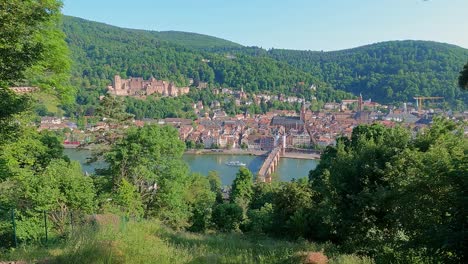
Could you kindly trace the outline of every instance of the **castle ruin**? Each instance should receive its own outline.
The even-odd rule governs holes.
[[[168,96],[175,97],[189,93],[189,87],[176,87],[174,83],[156,79],[152,77],[148,80],[144,80],[143,78],[139,77],[126,79],[122,79],[119,75],[115,75],[113,85],[108,86],[108,93],[119,96],[135,96],[139,97],[146,96],[156,93],[160,94],[164,96]]]

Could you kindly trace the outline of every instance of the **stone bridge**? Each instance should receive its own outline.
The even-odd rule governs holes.
[[[271,182],[271,176],[276,170],[284,148],[280,145],[273,149],[269,154],[263,163],[259,171],[257,176],[257,180],[261,182]]]

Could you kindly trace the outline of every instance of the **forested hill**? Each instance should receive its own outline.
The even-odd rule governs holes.
[[[448,102],[468,105],[468,93],[464,93],[457,87],[457,79],[463,66],[468,60],[468,50],[454,45],[425,41],[390,41],[369,45],[347,50],[327,52],[284,50],[274,49],[267,52],[268,56],[288,63],[293,66],[310,73],[337,88],[357,94],[362,93],[364,97],[383,102],[387,102],[411,100],[413,96],[420,95],[444,96]]]
[[[188,85],[188,78],[227,87],[243,88],[247,91],[269,90],[275,92],[300,92],[308,90],[309,85],[317,82],[312,74],[299,70],[285,62],[281,62],[267,56],[261,57],[239,54],[234,57],[227,54],[198,49],[204,42],[207,47],[218,46],[215,50],[235,49],[238,44],[196,34],[175,32],[156,32],[140,30],[125,29],[71,17],[64,17],[63,28],[74,63],[73,68],[73,83],[80,88],[103,88],[109,85],[115,74],[119,74],[125,78],[129,76],[148,78],[152,75],[158,79],[170,80],[179,85]],[[296,87],[298,83],[303,83],[302,87]]]
[[[137,76],[147,78],[152,75],[157,78],[174,81],[179,85],[188,85],[188,78],[222,86],[238,88],[242,87],[249,92],[268,90],[273,92],[310,94],[308,87],[312,84],[332,87],[381,102],[386,103],[392,102],[411,101],[414,96],[443,96],[447,102],[460,108],[468,106],[468,94],[461,91],[457,86],[457,80],[459,73],[468,60],[468,50],[453,45],[423,41],[393,41],[374,44],[347,50],[328,52],[284,50],[276,49],[269,50],[253,47],[244,47],[239,44],[213,37],[193,33],[177,32],[165,32],[125,29],[77,18],[64,16],[63,27],[74,63],[73,70],[73,84],[81,88],[104,88],[109,85],[114,75],[119,73],[122,77]],[[335,100],[350,96],[327,89],[327,100]]]
[[[130,29],[116,27],[103,23],[91,21],[80,18],[69,16],[64,16],[63,21],[66,26],[81,24],[81,27],[93,28],[99,30],[109,33],[113,32],[117,30],[123,33],[133,33],[140,32],[155,40],[171,42],[188,48],[204,50],[217,49],[234,49],[243,47],[242,45],[223,39],[211,36],[195,33],[175,31],[154,31]]]

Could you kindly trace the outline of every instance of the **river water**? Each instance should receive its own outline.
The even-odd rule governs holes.
[[[214,154],[206,155],[184,154],[183,158],[190,168],[191,172],[199,173],[207,175],[209,171],[216,171],[219,173],[223,185],[230,185],[235,178],[240,167],[227,166],[225,163],[231,161],[238,161],[245,163],[247,168],[252,171],[254,175],[258,172],[265,158],[260,156],[240,155],[218,155]],[[307,176],[310,170],[315,169],[318,163],[318,160],[309,160],[285,158],[281,158],[279,164],[278,168],[276,173],[281,181],[290,181],[293,179],[299,179]],[[93,173],[96,168],[103,168],[106,166],[105,162],[101,161],[91,164],[86,163],[87,158],[91,156],[91,150],[65,149],[64,152],[71,160],[79,161],[82,165],[84,172]]]

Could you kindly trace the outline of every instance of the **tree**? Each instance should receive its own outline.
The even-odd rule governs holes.
[[[246,211],[249,205],[252,198],[253,192],[252,185],[253,187],[253,176],[250,170],[245,167],[241,167],[238,172],[232,186],[231,196],[230,198],[231,202],[238,205]]]
[[[42,37],[44,36],[44,27],[60,13],[61,2],[53,0],[44,1],[30,0],[2,0],[0,3],[0,10],[3,10],[0,15],[0,23],[2,26],[0,33],[0,80],[5,85],[22,79],[26,70],[42,59],[45,49]]]
[[[451,121],[435,118],[432,127],[421,132],[413,139],[408,131],[401,128],[385,128],[378,126],[360,126],[355,129],[351,140],[341,139],[337,141],[337,146],[327,148],[318,167],[309,173],[314,203],[310,211],[311,237],[342,243],[354,250],[362,250],[384,262],[390,258],[399,262],[407,262],[414,258],[420,258],[424,262],[429,260],[446,263],[459,262],[465,257],[466,245],[462,242],[466,232],[466,223],[463,219],[463,204],[467,201],[463,190],[467,187],[466,174],[466,154],[468,150],[468,141],[463,135],[463,128]]]
[[[192,214],[190,220],[190,225],[189,230],[197,232],[201,232],[205,230],[210,227],[213,207],[215,205],[216,193],[212,191],[211,187],[211,183],[209,179],[205,176],[200,174],[192,174],[190,186],[187,191],[186,197],[187,201],[190,205]]]
[[[114,202],[120,208],[120,213],[124,213],[125,216],[129,217],[138,218],[142,216],[144,212],[143,208],[143,204],[141,200],[141,197],[138,192],[135,186],[130,183],[124,178],[121,181],[115,194]]]
[[[18,138],[20,127],[20,125],[17,121],[16,123],[18,114],[27,110],[30,106],[31,101],[28,97],[16,95],[13,91],[5,88],[1,88],[0,84],[0,145],[10,139]]]
[[[0,10],[4,10],[0,15],[0,23],[2,27],[0,34],[0,87],[11,85],[18,82],[41,87],[57,95],[67,103],[71,102],[73,92],[69,84],[70,60],[64,34],[61,31],[59,25],[62,2],[57,0],[40,1],[36,0],[15,0],[7,1],[0,1]]]
[[[252,209],[258,209],[262,208],[265,204],[272,204],[277,192],[279,191],[281,186],[280,185],[277,181],[275,181],[270,183],[260,182],[255,183],[253,187],[253,194],[249,208]]]
[[[191,140],[187,140],[189,141],[186,141],[186,148],[189,149],[195,149],[195,142]]]
[[[207,177],[210,184],[210,188],[212,192],[216,194],[216,202],[218,203],[222,203],[223,201],[223,199],[221,187],[221,179],[218,172],[216,171],[209,171],[208,175]]]
[[[43,217],[42,212],[47,211],[55,229],[62,236],[66,230],[67,222],[70,217],[70,211],[76,215],[92,213],[95,207],[95,193],[92,179],[83,175],[81,167],[77,162],[68,162],[62,159],[52,159],[46,167],[41,170],[34,172],[33,168],[12,168],[12,174],[4,180],[0,182],[0,206],[10,208],[16,208],[18,217],[18,235],[22,240],[39,239],[43,234],[43,227],[41,223]]]
[[[182,158],[185,148],[185,144],[179,140],[177,129],[169,126],[147,125],[141,128],[132,127],[127,130],[125,136],[112,145],[111,150],[104,156],[110,167],[101,172],[110,180],[115,189],[123,178],[136,186],[144,205],[145,216],[157,216],[170,225],[178,228],[187,226],[190,215],[190,210],[185,196],[190,183],[188,168]]]
[[[109,94],[105,95],[100,102],[99,106],[96,110],[96,115],[106,120],[107,123],[118,124],[124,124],[128,122],[133,116],[133,115],[127,113],[126,110],[123,98],[119,97]]]
[[[34,85],[45,88],[54,87],[54,92],[63,98],[65,102],[69,101],[72,90],[68,84],[69,72],[68,73],[69,60],[67,46],[64,40],[64,36],[59,29],[58,23],[60,16],[61,1],[53,0],[40,1],[36,0],[1,0],[0,5],[0,23],[1,27],[0,34],[0,133],[0,141],[10,137],[15,138],[14,134],[19,125],[12,117],[28,109],[31,105],[27,97],[15,95],[5,87],[18,83]]]
[[[244,218],[243,215],[243,209],[239,205],[231,203],[224,203],[222,204],[218,204],[215,208],[213,212],[213,222],[216,226],[218,230],[226,232],[238,230],[240,225]]]
[[[90,213],[94,210],[94,187],[91,179],[84,176],[78,164],[69,162],[63,155],[59,139],[48,133],[38,133],[36,127],[29,126],[34,115],[27,111],[31,106],[29,97],[16,95],[6,87],[17,84],[38,86],[47,89],[60,96],[63,102],[70,101],[71,89],[68,84],[69,72],[69,59],[64,36],[60,31],[58,25],[60,14],[61,1],[51,0],[40,1],[36,0],[1,0],[0,5],[0,149],[0,207],[16,208],[18,221],[18,234],[21,239],[37,239],[43,231],[41,211],[48,211],[56,231],[63,234],[69,210]]]
[[[393,204],[394,212],[393,219],[398,219],[410,241],[403,245],[403,249],[419,249],[426,255],[435,255],[439,257],[440,262],[451,263],[457,263],[466,259],[467,246],[463,239],[467,236],[466,225],[466,216],[464,212],[466,205],[466,190],[468,185],[467,174],[468,169],[467,164],[468,140],[463,134],[463,126],[447,120],[435,119],[432,127],[417,135],[415,146],[424,146],[408,149],[397,157],[388,168],[388,174],[395,188]],[[431,141],[430,146],[418,143]]]
[[[464,67],[464,68],[460,74],[458,81],[460,87],[465,90],[468,90],[468,62]]]
[[[246,230],[258,233],[271,233],[274,228],[274,212],[272,203],[267,203],[258,209],[250,209],[247,213],[248,217],[248,221],[246,225]]]
[[[291,236],[292,237],[308,237],[309,225],[308,215],[309,211],[312,207],[312,193],[307,183],[308,182],[297,182],[283,183],[279,189],[275,192],[275,196],[273,198],[273,225],[272,230],[275,234]]]

